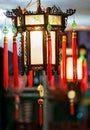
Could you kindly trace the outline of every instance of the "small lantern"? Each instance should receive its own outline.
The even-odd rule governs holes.
[[[37,88],[37,90],[39,93],[39,97],[38,101],[39,107],[39,125],[42,126],[43,122],[43,105],[44,99],[43,101],[44,93],[44,89],[43,85],[40,84]]]
[[[67,59],[66,70],[66,75],[67,81],[73,81],[73,62],[72,64],[73,60],[72,62],[72,57],[68,57]],[[79,82],[82,78],[82,61],[79,57],[77,60],[77,69],[76,67],[74,71],[77,71],[77,79]]]
[[[73,115],[74,115],[75,112],[74,107],[74,99],[76,95],[75,91],[74,90],[70,90],[68,93],[68,97],[70,101],[70,114]]]

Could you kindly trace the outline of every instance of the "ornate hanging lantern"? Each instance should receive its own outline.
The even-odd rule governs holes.
[[[6,14],[6,16],[12,18],[17,28],[17,33],[20,33],[21,35],[21,48],[22,56],[21,54],[22,69],[23,73],[26,72],[26,74],[31,76],[31,74],[29,71],[33,70],[33,74],[36,71],[41,70],[45,70],[47,75],[50,83],[50,75],[56,70],[58,71],[59,60],[58,55],[59,57],[59,52],[60,36],[65,29],[66,27],[66,23],[68,16],[72,15],[74,14],[76,10],[70,9],[65,12],[61,12],[63,11],[55,6],[51,7],[53,8],[47,7],[46,11],[41,8],[41,4],[39,0],[38,2],[37,11],[35,12],[27,11],[27,7],[26,9],[22,9],[19,7],[15,8],[17,9],[12,9],[12,11],[11,12],[7,11]],[[49,38],[47,41],[48,35],[48,34],[52,35],[50,36],[51,40]],[[47,52],[51,52],[49,53],[47,55]],[[30,81],[29,84],[31,84]],[[49,29],[49,34],[48,32]],[[47,68],[48,66],[48,70]],[[51,41],[53,42],[50,42]],[[48,44],[49,43],[51,44]],[[48,48],[50,49],[47,49]]]

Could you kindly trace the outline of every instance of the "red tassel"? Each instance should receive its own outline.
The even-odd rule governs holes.
[[[81,88],[81,92],[89,91],[88,90],[88,69],[86,60],[84,60],[83,63],[82,68],[83,72],[83,76],[81,82],[80,81]]]
[[[18,120],[19,116],[19,96],[17,94],[15,97],[15,119]]]
[[[39,108],[39,121],[40,127],[42,125],[43,121],[43,114],[42,105],[40,103]]]
[[[60,68],[61,68],[60,72],[61,70],[61,77],[62,87],[65,91],[66,89],[66,36],[65,33],[62,37],[62,64]]]
[[[76,83],[77,79],[77,56],[76,47],[77,49],[76,44],[76,32],[74,30],[72,33],[72,52],[73,66],[73,81],[75,81]]]
[[[19,114],[19,108],[17,104],[15,106],[15,119],[18,120]]]
[[[84,76],[84,81],[83,79],[84,83],[85,91],[88,91],[88,69],[86,60],[85,59],[83,64]]]
[[[3,62],[3,68],[4,82],[4,86],[7,90],[8,88],[8,40],[6,36],[4,38],[4,55],[3,59],[4,57]]]
[[[30,70],[28,76],[28,86],[30,89],[33,85],[33,72],[34,71]]]
[[[14,87],[17,88],[18,88],[18,60],[17,49],[16,40],[16,36],[13,36],[13,59],[14,73]]]
[[[73,115],[75,114],[74,103],[74,101],[72,99],[70,102],[70,114]]]
[[[49,32],[48,33],[48,60],[47,71],[48,81],[50,82],[52,75],[52,46],[51,43],[52,45],[51,40],[51,36]]]
[[[43,99],[40,98],[38,101],[39,105],[39,125],[41,126],[43,123]]]

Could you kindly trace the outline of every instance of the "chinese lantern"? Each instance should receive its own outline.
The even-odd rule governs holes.
[[[37,87],[37,91],[39,92],[39,97],[38,101],[39,107],[39,125],[42,126],[43,122],[43,105],[44,99],[43,101],[44,93],[44,89],[42,85],[41,84]]]
[[[68,97],[70,101],[70,114],[73,115],[75,114],[74,103],[74,99],[76,95],[75,91],[74,90],[70,90],[68,93]]]

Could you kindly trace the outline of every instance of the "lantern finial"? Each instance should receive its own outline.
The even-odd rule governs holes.
[[[73,30],[76,29],[77,25],[76,21],[74,19],[72,25]]]

